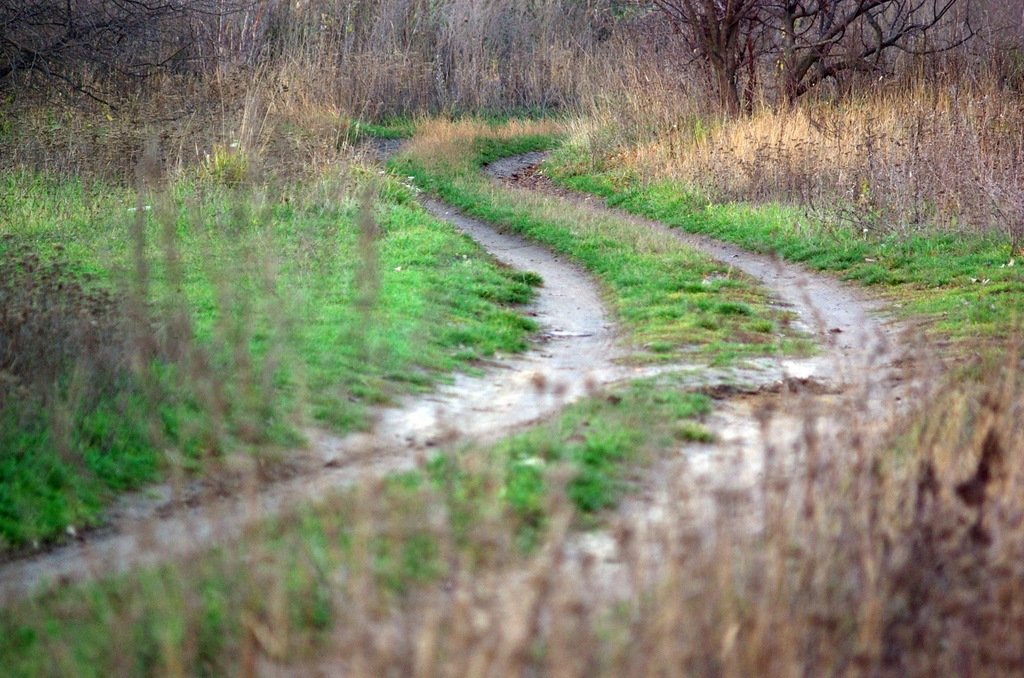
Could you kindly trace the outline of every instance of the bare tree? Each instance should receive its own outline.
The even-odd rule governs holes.
[[[731,114],[741,110],[740,85],[741,71],[745,66],[750,67],[754,63],[758,33],[762,23],[765,0],[653,0],[654,6],[661,11],[683,37],[694,52],[705,59],[711,70],[722,108]]]
[[[777,63],[781,72],[785,99],[791,103],[826,79],[835,78],[843,72],[884,73],[886,52],[895,51],[922,54],[935,53],[957,47],[973,35],[969,21],[970,0],[775,0],[767,4],[766,12],[776,46]]]
[[[885,72],[887,53],[898,51],[927,55],[959,46],[973,35],[968,12],[972,0],[650,0],[638,0],[660,11],[683,37],[695,54],[707,62],[724,109],[731,113],[741,110],[741,79],[746,72],[746,87],[754,87],[759,62],[777,77],[782,100],[792,102],[826,80],[847,72]]]

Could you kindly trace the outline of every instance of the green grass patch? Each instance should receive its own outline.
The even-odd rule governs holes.
[[[47,596],[16,603],[0,612],[0,660],[6,676],[186,675],[223,676],[236,671],[256,633],[262,652],[299,661],[313,660],[330,640],[328,632],[355,605],[371,600],[381,607],[401,602],[415,588],[436,580],[446,571],[436,527],[429,517],[438,497],[417,478],[397,477],[368,496],[352,490],[311,509],[266,525],[239,541],[186,561],[149,568],[97,582],[62,588]]]
[[[603,197],[607,204],[694,233],[705,234],[756,252],[770,253],[881,291],[894,298],[905,313],[933,318],[936,331],[963,341],[981,336],[1002,339],[1019,329],[1021,301],[1024,290],[1024,258],[1012,255],[1005,237],[965,232],[921,232],[908,234],[861,232],[845,227],[832,227],[811,219],[796,207],[781,205],[715,204],[695,191],[672,181],[645,181],[635,173],[582,157],[568,145],[554,154],[545,167],[549,176],[561,186]]]
[[[497,452],[508,458],[507,497],[516,514],[530,526],[538,526],[543,520],[543,514],[535,509],[541,505],[541,492],[546,483],[521,482],[520,475],[543,477],[543,469],[564,463],[575,471],[567,486],[568,495],[581,514],[592,514],[615,505],[625,486],[624,479],[641,461],[647,461],[654,450],[662,450],[672,445],[671,432],[675,426],[699,427],[697,420],[710,412],[711,400],[704,395],[660,387],[653,380],[635,383],[604,398],[588,399],[570,407],[554,422],[510,439],[497,447]]]
[[[534,324],[514,309],[531,298],[538,279],[496,265],[472,241],[425,213],[398,182],[386,181],[374,201],[372,226],[351,191],[326,178],[320,185],[228,189],[220,182],[178,184],[167,194],[140,201],[127,189],[11,172],[0,177],[0,260],[10,267],[3,299],[0,392],[0,550],[57,537],[69,526],[93,525],[114,493],[157,480],[169,467],[165,450],[188,471],[200,470],[204,459],[296,445],[300,428],[310,421],[341,432],[365,426],[368,406],[390,402],[397,394],[424,389],[452,371],[486,357],[525,349]],[[141,299],[143,319],[129,310],[131,298]],[[26,335],[16,351],[10,341]]]
[[[636,382],[601,397],[588,398],[565,408],[556,418],[498,443],[491,451],[493,462],[503,469],[500,474],[501,493],[521,545],[532,545],[548,522],[552,473],[563,468],[567,474],[566,494],[580,516],[589,521],[605,509],[613,507],[628,488],[629,479],[653,457],[684,442],[709,442],[714,437],[699,423],[711,410],[711,400],[705,395],[682,390],[672,376]],[[429,474],[445,491],[458,535],[466,535],[482,514],[476,500],[479,488],[487,486],[487,478],[470,470],[463,455],[453,453],[436,457],[430,464]],[[474,450],[467,453],[471,462],[479,452]]]
[[[379,120],[374,122],[354,120],[349,124],[347,138],[353,143],[369,138],[397,140],[411,137],[415,133],[416,123],[414,119],[405,117]]]
[[[677,360],[680,354],[716,362],[738,354],[733,345],[744,344],[746,355],[774,355],[795,349],[784,315],[768,307],[766,294],[756,284],[665,235],[647,231],[618,218],[588,212],[563,200],[497,185],[480,172],[481,165],[504,156],[550,148],[558,140],[545,135],[502,136],[501,129],[477,127],[468,133],[456,133],[445,147],[420,143],[430,151],[418,152],[415,139],[411,150],[390,162],[395,172],[412,177],[418,185],[473,216],[521,234],[579,262],[604,285],[609,300],[640,352],[636,358],[652,362]],[[805,344],[798,349],[805,352],[810,348]]]

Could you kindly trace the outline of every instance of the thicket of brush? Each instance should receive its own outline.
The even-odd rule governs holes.
[[[612,15],[619,3],[609,0],[582,3],[569,0],[537,0],[525,3],[454,0],[317,0],[310,2],[285,2],[278,0],[209,0],[157,3],[33,0],[13,2],[6,0],[0,3],[0,20],[13,37],[0,47],[0,76],[10,88],[56,86],[114,106],[135,92],[160,90],[160,76],[182,81],[267,66],[280,70],[289,90],[332,102],[366,118],[447,109],[472,110],[553,107],[571,100],[581,72],[574,58],[590,51],[609,34]]]
[[[214,9],[202,3],[171,2],[158,11],[143,3],[127,3],[137,9],[110,19],[121,31],[94,35],[95,45],[76,37],[73,49],[61,49],[60,30],[73,31],[107,3],[85,1],[68,5],[50,0],[34,0],[26,5],[0,2],[0,23],[17,27],[18,38],[50,58],[22,61],[0,45],[0,55],[21,69],[0,69],[3,104],[0,108],[0,144],[3,166],[30,165],[51,170],[127,176],[148,136],[161,136],[171,160],[193,165],[204,160],[215,143],[270,146],[274,160],[283,160],[289,169],[337,157],[336,149],[358,137],[350,122],[433,113],[487,112],[496,114],[561,111],[578,102],[590,71],[580,66],[591,62],[611,33],[614,2],[573,2],[569,0],[474,2],[467,0],[320,0],[297,3],[268,0],[226,2]],[[155,11],[148,25],[165,27],[166,34],[143,31],[119,42],[113,39]],[[32,11],[53,16],[54,28],[45,31],[23,17]]]

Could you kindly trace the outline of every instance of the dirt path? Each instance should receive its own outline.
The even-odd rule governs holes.
[[[294,453],[300,460],[291,479],[271,484],[244,481],[230,496],[208,497],[199,488],[176,492],[167,485],[125,499],[112,509],[108,528],[85,534],[81,540],[0,566],[0,601],[21,597],[46,584],[61,584],[182,557],[238,537],[248,526],[366,478],[414,468],[435,446],[455,440],[491,441],[551,414],[600,385],[641,375],[642,371],[615,363],[622,353],[616,340],[616,330],[594,281],[572,264],[538,246],[454,213],[435,201],[423,201],[430,212],[466,233],[503,264],[540,274],[544,281],[534,302],[525,309],[541,325],[535,348],[524,354],[500,359],[480,377],[457,375],[453,382],[426,396],[408,398],[397,407],[379,410],[373,433],[340,438],[317,431],[310,432],[310,449]]]
[[[559,188],[539,171],[547,153],[528,153],[499,160],[485,169],[495,180],[527,191],[538,191],[572,203],[577,209],[612,215],[652,231],[666,235],[754,278],[770,292],[776,302],[796,314],[795,325],[816,339],[821,349],[820,356],[807,360],[786,359],[774,361],[772,377],[791,392],[780,398],[736,398],[719,402],[709,424],[718,439],[712,450],[688,450],[686,464],[733,483],[751,484],[761,471],[761,453],[768,447],[798,452],[808,416],[815,417],[815,434],[823,440],[835,439],[855,418],[864,434],[883,432],[914,403],[926,397],[923,385],[931,381],[908,347],[922,345],[918,337],[910,337],[911,327],[887,315],[883,302],[868,297],[861,289],[778,258],[754,253],[708,237],[692,234],[604,205],[600,198]],[[744,371],[738,376],[754,383],[773,383],[756,371]],[[658,475],[662,481],[669,477],[672,469],[660,468]],[[770,425],[763,421],[764,410],[772,410]]]
[[[434,215],[451,223],[506,265],[540,274],[544,281],[535,302],[527,309],[541,327],[538,345],[523,355],[502,358],[481,377],[460,376],[428,396],[407,399],[397,407],[380,410],[373,433],[338,437],[311,431],[309,449],[299,453],[293,478],[275,483],[243,482],[226,496],[210,496],[163,487],[122,500],[111,513],[110,527],[84,535],[82,540],[0,566],[0,601],[10,601],[45,587],[107,575],[194,554],[239,537],[248,527],[362,480],[416,467],[437,446],[456,440],[491,441],[550,415],[599,386],[652,373],[620,363],[625,354],[597,284],[577,267],[541,247],[462,216],[429,199],[423,205]],[[892,387],[895,377],[894,326],[873,314],[877,307],[844,285],[802,269],[707,240],[686,236],[654,223],[627,217],[643,227],[659,229],[758,279],[800,317],[804,329],[821,337],[824,355],[812,360],[766,361],[753,370],[693,371],[694,386],[723,383],[781,384],[790,378],[819,380],[846,389],[860,389],[881,413],[900,397]],[[749,402],[726,402],[719,405],[710,423],[720,438],[715,449],[753,449],[761,443]],[[539,161],[535,155],[501,161],[489,169],[496,177],[512,181]],[[626,508],[650,514],[654,497],[670,501],[664,490],[652,487]],[[609,546],[595,534],[582,549],[599,552]],[[573,198],[583,209],[604,209]]]
[[[580,209],[613,214],[647,229],[669,234],[681,242],[749,275],[767,288],[775,298],[797,315],[799,327],[818,339],[824,351],[819,360],[802,364],[814,370],[807,376],[843,387],[860,387],[870,391],[872,403],[882,411],[891,411],[904,395],[892,386],[899,381],[898,365],[905,357],[900,350],[898,338],[905,328],[883,315],[884,304],[869,298],[854,287],[800,266],[771,257],[748,252],[730,244],[665,226],[659,222],[641,218],[621,210],[608,208],[592,196],[558,189],[537,170],[546,157],[546,153],[529,153],[503,159],[488,166],[487,171],[493,177],[504,182],[546,192],[571,201]]]
[[[876,434],[884,435],[913,402],[925,397],[922,374],[906,347],[921,344],[907,341],[908,326],[885,315],[884,305],[851,285],[776,258],[752,253],[726,243],[688,233],[604,205],[599,198],[558,188],[539,170],[545,153],[531,153],[499,160],[485,169],[496,181],[571,202],[579,209],[616,216],[643,228],[668,235],[759,281],[781,305],[795,313],[798,327],[816,338],[822,352],[816,359],[778,361],[784,388],[775,392],[720,399],[706,425],[717,435],[714,445],[686,446],[677,453],[656,461],[600,529],[572,535],[564,542],[563,566],[571,580],[587,581],[585,596],[612,602],[638,594],[658,577],[658,564],[665,561],[673,547],[670,536],[693,529],[713,535],[722,507],[720,499],[726,497],[727,513],[743,515],[749,531],[761,530],[759,510],[763,500],[767,458],[772,456],[772,475],[798,464],[813,463],[816,453],[847,454],[857,445],[871,445]],[[633,535],[627,545],[620,539],[623,534]]]

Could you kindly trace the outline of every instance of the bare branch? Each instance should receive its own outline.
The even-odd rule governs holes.
[[[740,111],[739,93],[744,72],[749,86],[756,73],[751,60],[764,58],[766,66],[777,75],[783,100],[792,102],[825,80],[838,77],[841,73],[882,71],[887,67],[886,56],[891,51],[920,55],[940,53],[964,44],[973,37],[968,11],[972,0],[654,0],[647,4],[665,16],[692,49],[706,62],[714,78],[725,111]],[[944,31],[959,22],[961,31]],[[966,10],[962,16],[956,16],[959,8]]]
[[[226,56],[221,44],[225,23],[235,17],[244,22],[244,13],[274,0],[0,0],[0,87],[12,87],[16,83],[58,83],[97,100],[103,100],[93,91],[80,86],[86,71],[99,76],[114,74],[142,80],[157,71],[183,67],[187,64],[211,66],[214,60]]]

